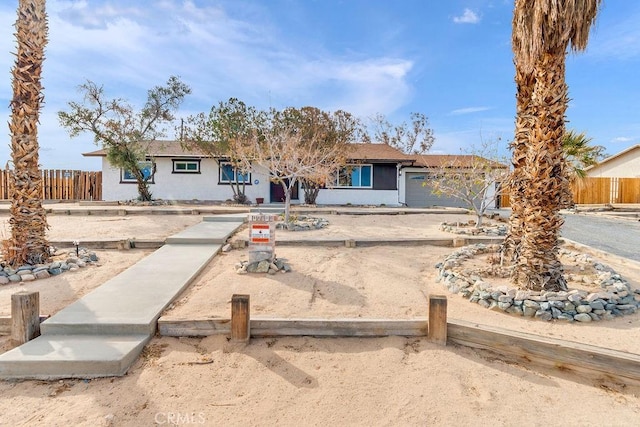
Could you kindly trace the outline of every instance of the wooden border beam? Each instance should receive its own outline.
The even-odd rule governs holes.
[[[451,320],[448,324],[449,342],[465,346],[487,350],[510,358],[525,366],[537,365],[543,367],[588,374],[592,376],[596,374],[600,379],[634,383],[640,386],[640,355],[579,343],[520,332],[459,320]]]
[[[7,336],[11,335],[11,331],[12,317],[10,316],[0,316],[0,336]],[[42,313],[39,317],[39,322],[42,323],[42,322],[50,317],[49,315],[42,315]]]
[[[640,355],[579,343],[508,330],[466,321],[450,319],[447,323],[447,343],[487,350],[526,366],[535,366],[575,372],[589,375],[593,378],[640,385]],[[428,336],[428,321],[424,318],[406,320],[376,319],[299,319],[274,318],[252,318],[250,322],[250,337],[304,336],[337,337]],[[158,322],[159,334],[166,336],[206,336],[220,334],[228,335],[231,331],[231,320],[222,318],[196,319],[166,319],[160,318]]]

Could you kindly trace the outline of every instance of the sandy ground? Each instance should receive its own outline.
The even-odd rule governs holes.
[[[375,339],[333,339],[299,338],[253,339],[249,345],[233,345],[221,336],[205,338],[155,337],[125,377],[91,380],[0,382],[0,425],[114,425],[121,426],[198,424],[203,425],[521,425],[637,425],[640,419],[640,390],[622,384],[594,383],[569,373],[543,372],[505,362],[490,354],[461,347],[437,347],[421,339],[395,337]],[[434,265],[452,250],[439,247],[368,247],[364,248],[278,247],[277,256],[289,260],[294,272],[269,276],[235,274],[233,265],[248,256],[246,249],[218,255],[165,315],[175,317],[229,316],[231,294],[250,293],[252,315],[283,317],[348,317],[405,318],[426,316],[426,294],[447,292],[435,279]],[[449,294],[449,317],[632,352],[640,354],[640,315],[586,325],[549,323],[516,318],[489,311]],[[54,313],[147,254],[144,250],[100,251],[100,264],[39,282],[0,287],[0,315],[9,313],[11,292],[22,289],[39,289],[43,313]],[[440,220],[465,221],[472,217],[445,215],[359,216],[327,216],[331,225],[325,230],[300,233],[278,231],[277,239],[437,237],[450,236],[437,230]],[[50,217],[51,235],[60,238],[123,237],[162,238],[200,220],[198,216],[144,217]],[[639,265],[606,258],[638,288]],[[8,340],[0,338],[3,348],[9,348]]]

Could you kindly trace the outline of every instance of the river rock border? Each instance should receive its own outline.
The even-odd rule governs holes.
[[[251,262],[245,260],[235,264],[235,270],[237,274],[258,273],[266,273],[271,275],[275,274],[279,271],[283,273],[291,272],[291,268],[285,259],[274,259],[273,262],[265,260],[249,263]]]
[[[507,226],[502,224],[490,225],[478,227],[475,226],[476,222],[472,220],[468,222],[444,222],[439,225],[439,230],[461,235],[476,235],[499,236],[506,236],[507,232]]]
[[[547,321],[552,320],[583,323],[604,320],[610,320],[618,316],[635,314],[640,306],[640,289],[633,290],[627,281],[609,267],[592,259],[589,255],[575,253],[565,249],[560,250],[561,254],[583,264],[591,264],[598,273],[594,282],[589,284],[597,290],[592,292],[580,289],[557,292],[540,292],[516,289],[505,286],[494,286],[484,281],[480,274],[464,270],[462,266],[465,261],[479,254],[497,253],[499,245],[476,244],[461,248],[447,256],[444,261],[435,265],[438,270],[437,282],[442,282],[451,293],[458,294],[472,302],[491,310]],[[508,273],[506,268],[493,272],[503,277]]]
[[[282,222],[278,222],[276,225],[276,229],[280,229],[292,231],[307,231],[316,229],[322,229],[329,225],[329,221],[327,219],[319,217],[302,216],[299,216],[292,218],[289,224]]]
[[[74,271],[87,266],[98,261],[98,257],[95,253],[84,248],[78,248],[78,250],[63,251],[59,252],[54,247],[53,261],[49,263],[33,265],[26,264],[16,268],[9,267],[3,264],[0,270],[0,285],[4,285],[12,283],[28,282],[40,279],[44,279],[61,274],[67,271]]]

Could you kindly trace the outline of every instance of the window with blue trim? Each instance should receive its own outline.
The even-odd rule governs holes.
[[[150,161],[144,161],[138,163],[143,176],[144,181],[154,184],[154,180],[155,164]],[[135,175],[132,171],[125,169],[121,169],[120,183],[136,183],[137,181]]]
[[[250,186],[251,182],[251,174],[248,172],[241,172],[234,168],[232,164],[228,162],[220,162],[219,173],[219,183],[244,183]]]
[[[373,170],[372,165],[348,165],[338,171],[337,183],[337,187],[348,188],[372,188],[372,174]]]

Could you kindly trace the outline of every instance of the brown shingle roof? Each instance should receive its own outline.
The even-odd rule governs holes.
[[[435,168],[454,164],[459,167],[469,167],[474,156],[470,155],[434,155],[430,154],[422,155],[408,155],[393,147],[387,144],[379,143],[354,143],[348,156],[351,161],[368,161],[412,164],[417,167],[431,167]],[[183,149],[179,141],[152,141],[149,145],[149,149],[147,155],[155,157],[212,157],[195,148],[191,149]],[[102,149],[87,153],[82,154],[86,157],[102,157],[106,156],[106,149]],[[508,168],[506,165],[495,162],[496,167]]]
[[[411,160],[411,158],[400,151],[386,144],[370,144],[359,143],[352,144],[353,148],[349,155],[350,159],[355,160],[384,161],[395,162]],[[148,155],[155,157],[211,157],[196,149],[183,149],[179,141],[152,141],[149,146]],[[90,157],[102,157],[106,156],[106,150],[102,149],[87,153],[83,153],[83,156]]]
[[[179,141],[153,141],[149,143],[149,149],[147,155],[155,157],[212,157],[204,153],[196,148],[184,150]],[[88,157],[103,157],[107,155],[105,148],[87,153],[83,153],[83,156]]]
[[[351,145],[353,147],[348,157],[352,160],[386,161],[391,162],[411,161],[413,159],[399,150],[387,144],[375,143],[356,143]]]

